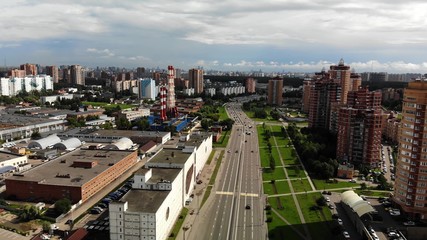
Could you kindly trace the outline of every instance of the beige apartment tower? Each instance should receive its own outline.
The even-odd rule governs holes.
[[[281,106],[283,101],[283,96],[282,98],[283,90],[283,79],[279,78],[273,78],[275,79],[270,79],[268,83],[268,104],[270,105],[274,105]]]
[[[396,177],[393,201],[398,204],[405,213],[414,220],[427,219],[427,118],[426,114],[427,98],[427,82],[424,80],[418,80],[408,83],[408,87],[404,91],[402,109],[402,115],[401,126],[399,130],[399,136],[398,157],[396,167]]]

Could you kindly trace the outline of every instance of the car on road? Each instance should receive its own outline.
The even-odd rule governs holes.
[[[411,221],[410,221],[403,222],[403,225],[408,226],[414,226],[415,224],[415,222]]]
[[[199,181],[198,179],[196,183],[199,184],[203,183],[202,180],[199,179]]]
[[[330,202],[330,198],[329,197],[325,197],[326,202]]]
[[[345,232],[344,230],[343,235],[345,239],[350,239],[350,236],[348,232],[346,230]]]
[[[251,206],[249,204],[245,206],[245,209],[251,209]]]
[[[335,207],[334,208],[333,204],[328,204],[328,208],[330,209],[334,209]]]
[[[338,224],[342,226],[343,224],[343,223],[342,219],[338,218],[337,220]]]

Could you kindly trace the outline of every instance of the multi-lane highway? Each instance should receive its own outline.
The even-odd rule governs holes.
[[[233,239],[266,239],[266,228],[263,209],[265,205],[265,198],[262,194],[262,183],[256,127],[252,121],[243,112],[240,105],[236,104],[227,106],[227,110],[231,118],[235,120],[229,144],[226,149],[226,153],[214,186],[209,203],[204,206],[191,233],[188,239],[224,239],[228,240]]]

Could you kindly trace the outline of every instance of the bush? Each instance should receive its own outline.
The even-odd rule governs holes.
[[[65,198],[63,199],[61,199],[55,202],[55,211],[61,214],[67,213],[71,208],[71,201],[69,199]]]

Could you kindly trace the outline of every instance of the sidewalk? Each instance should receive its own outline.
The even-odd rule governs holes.
[[[215,168],[217,161],[222,159],[218,159],[220,155],[221,151],[226,149],[218,148],[220,149],[212,149],[215,151],[214,156],[210,164],[206,164],[203,169],[201,175],[198,179],[202,180],[202,184],[196,184],[193,190],[194,197],[193,200],[187,207],[189,211],[175,239],[177,240],[192,239],[188,236],[191,235],[192,229],[196,221],[200,215],[202,215],[204,209],[202,205],[203,198]],[[205,205],[208,205],[210,200],[215,193],[215,188],[212,184],[212,189],[210,195],[208,199],[205,203]],[[185,232],[185,238],[183,227],[189,228]]]

